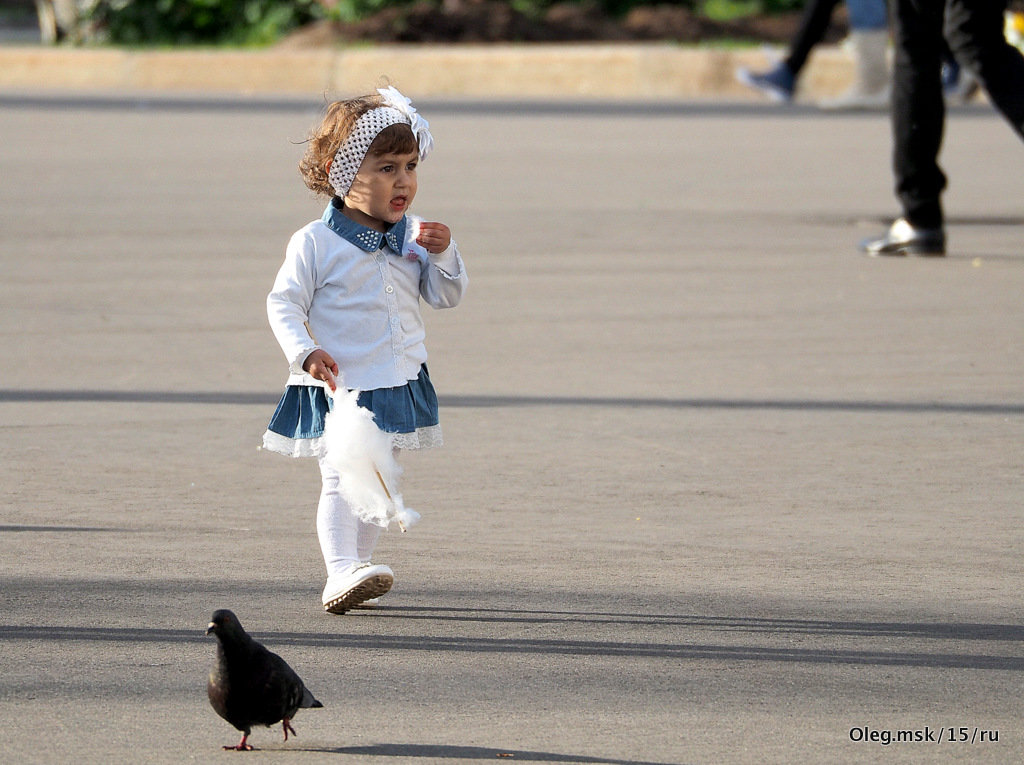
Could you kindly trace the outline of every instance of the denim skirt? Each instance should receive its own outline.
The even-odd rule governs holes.
[[[437,398],[425,364],[421,366],[418,377],[402,386],[361,391],[357,400],[358,405],[372,412],[377,426],[386,433],[394,434],[394,446],[403,449],[415,449],[439,446],[443,443],[439,422]],[[333,401],[321,386],[287,386],[271,419],[263,440],[265,448],[290,456],[320,457],[323,453],[322,439],[326,415],[331,409]]]

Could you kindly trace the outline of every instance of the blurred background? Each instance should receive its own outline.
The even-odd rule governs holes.
[[[295,93],[362,90],[369,76],[385,71],[422,96],[665,98],[766,98],[778,102],[811,102],[828,109],[887,109],[890,49],[885,24],[885,0],[686,0],[670,3],[651,0],[197,0],[5,0],[0,3],[0,87],[8,89],[176,90]],[[951,105],[983,98],[973,79],[950,58],[943,79]],[[1005,17],[1009,41],[1024,47],[1024,0],[1011,0]],[[174,59],[172,54],[189,55],[227,55],[229,59]]]
[[[35,25],[43,42],[143,44],[210,44],[263,45],[277,43],[298,33],[304,42],[322,42],[329,39],[427,42],[638,40],[668,40],[691,41],[715,39],[782,41],[788,39],[804,5],[804,0],[692,0],[670,3],[653,0],[587,0],[578,3],[559,0],[159,0],[8,0],[0,4],[0,20],[6,28],[19,30],[24,39],[32,38]],[[837,35],[845,23],[845,13],[837,14]]]

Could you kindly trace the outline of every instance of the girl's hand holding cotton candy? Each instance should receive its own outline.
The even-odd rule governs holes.
[[[423,247],[429,252],[433,254],[439,254],[445,251],[451,243],[451,231],[445,224],[438,222],[433,222],[421,221],[419,224],[419,230],[415,240],[419,245]]]
[[[327,383],[330,390],[335,391],[337,386],[336,378],[339,373],[339,367],[332,357],[320,348],[310,353],[303,364],[303,370],[313,378]]]

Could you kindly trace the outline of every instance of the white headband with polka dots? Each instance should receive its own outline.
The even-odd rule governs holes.
[[[336,152],[327,178],[335,191],[342,199],[346,196],[372,142],[383,129],[395,124],[409,124],[417,140],[420,161],[424,159],[433,147],[433,140],[429,130],[429,123],[420,116],[409,100],[393,87],[378,89],[384,105],[370,110],[358,118],[351,132]]]

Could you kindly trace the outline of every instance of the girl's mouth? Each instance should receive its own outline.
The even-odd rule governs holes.
[[[407,197],[403,196],[399,196],[391,200],[390,205],[393,209],[397,211],[406,209],[407,203]]]

